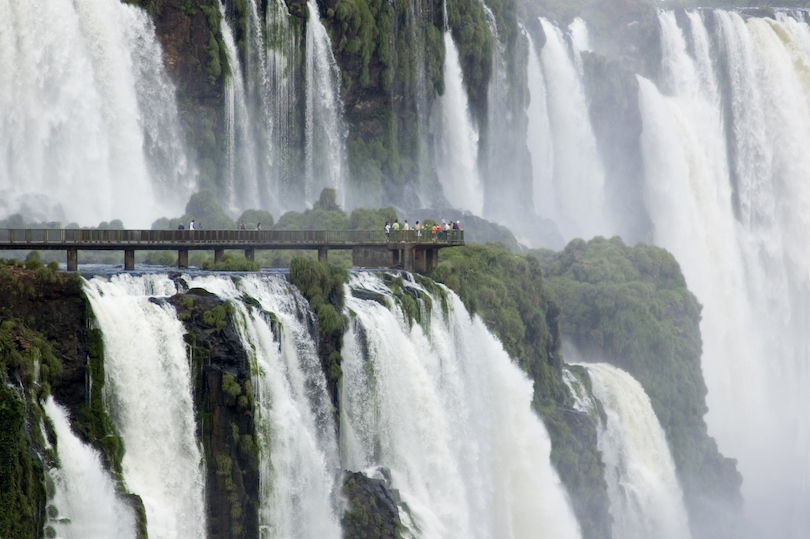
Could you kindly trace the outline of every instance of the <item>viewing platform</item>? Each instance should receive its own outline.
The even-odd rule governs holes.
[[[215,262],[221,260],[225,250],[243,250],[247,259],[253,262],[256,250],[280,250],[295,249],[318,250],[318,260],[326,263],[329,249],[352,250],[353,266],[359,268],[396,268],[428,274],[438,265],[438,249],[464,245],[464,231],[458,230],[432,232],[428,230],[391,231],[389,235],[380,230],[123,230],[74,229],[0,229],[0,250],[66,250],[68,271],[78,271],[78,250],[124,250],[125,270],[134,270],[134,251],[139,250],[177,250],[179,268],[187,268],[189,250],[213,250]]]

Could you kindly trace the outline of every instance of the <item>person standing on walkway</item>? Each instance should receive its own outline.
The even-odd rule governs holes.
[[[189,224],[189,230],[195,230],[195,221],[193,218]]]

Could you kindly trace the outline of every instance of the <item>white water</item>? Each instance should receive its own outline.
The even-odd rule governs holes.
[[[554,200],[544,201],[543,207],[548,213],[544,215],[555,220],[564,239],[569,240],[575,237],[590,237],[597,234],[610,235],[612,228],[607,218],[604,190],[605,174],[592,129],[582,80],[562,32],[545,19],[540,19],[547,39],[540,55],[547,93],[547,108],[552,137],[553,159],[553,190],[543,183],[544,178],[535,174],[535,198],[553,196]],[[541,117],[537,119],[531,118],[529,122],[538,122],[541,126],[545,120]]]
[[[221,27],[223,40],[226,46],[228,60],[230,65],[230,75],[225,78],[225,117],[227,141],[226,153],[227,157],[227,172],[225,188],[226,206],[234,214],[256,203],[258,197],[257,152],[254,139],[256,130],[253,117],[246,102],[246,92],[241,61],[232,31],[227,20],[223,3],[219,0],[219,8],[222,15]]]
[[[20,211],[30,219],[97,225],[103,220],[122,219],[128,227],[148,227],[158,216],[181,211],[192,185],[180,141],[174,91],[162,65],[162,54],[155,38],[153,25],[146,12],[125,4],[103,0],[35,0],[1,0],[0,5],[0,156],[0,217]]]
[[[548,217],[556,215],[556,196],[554,186],[554,151],[547,99],[548,95],[541,64],[533,41],[527,31],[529,44],[527,74],[530,97],[530,101],[527,111],[528,118],[527,137],[527,145],[530,151],[532,159],[533,183],[533,197],[534,209],[539,215]]]
[[[415,323],[411,328],[397,307],[393,312],[375,302],[347,296],[347,312],[353,317],[344,339],[341,396],[341,462],[346,469],[363,470],[379,466],[390,467],[394,485],[411,511],[409,516],[424,538],[465,537],[517,538],[524,537],[580,537],[580,532],[566,495],[549,461],[550,441],[543,425],[531,409],[532,385],[477,316],[471,319],[458,298],[449,292],[450,313],[445,321],[437,297],[435,301],[428,330]],[[380,279],[370,274],[353,274],[350,286],[373,290],[385,295],[392,304],[396,302]]]
[[[598,447],[602,454],[613,522],[612,534],[615,539],[647,539],[653,537],[663,539],[690,539],[687,513],[683,501],[682,492],[677,480],[674,462],[670,454],[665,435],[652,408],[650,401],[640,384],[629,374],[606,363],[585,364],[592,382],[593,394],[601,402],[607,417],[606,423],[598,428]]]
[[[125,274],[107,280],[97,277],[84,283],[84,289],[103,334],[105,359],[105,400],[126,448],[122,463],[124,479],[130,492],[141,496],[146,510],[149,537],[155,538],[205,537],[206,529],[202,456],[195,437],[196,428],[191,389],[191,380],[184,339],[184,328],[172,305],[156,305],[150,299],[170,296],[175,293],[175,284],[164,275],[146,275],[138,278]]]
[[[332,497],[339,468],[333,409],[330,402],[316,349],[316,343],[307,325],[315,322],[306,300],[282,277],[254,276],[241,277],[238,284],[229,279],[214,277],[197,278],[188,282],[190,286],[203,288],[231,301],[237,308],[238,327],[251,362],[253,388],[256,400],[256,440],[262,451],[260,470],[260,524],[262,536],[316,539],[341,538],[342,532]],[[277,340],[270,327],[270,319],[259,310],[242,302],[241,298],[245,294],[258,301],[262,309],[275,315],[281,324],[281,341]]]
[[[463,84],[462,73],[456,46],[449,30],[444,32],[445,54],[444,79],[446,93],[435,101],[433,115],[431,119],[431,128],[434,138],[434,150],[436,171],[448,202],[456,207],[469,210],[478,216],[483,213],[484,196],[478,170],[478,134],[471,118],[466,90]]]
[[[342,205],[345,194],[344,183],[345,167],[345,129],[343,125],[343,106],[339,92],[341,77],[332,50],[330,39],[321,21],[316,0],[308,0],[307,5],[309,15],[306,36],[306,60],[305,165],[305,200],[309,205],[317,200],[322,189],[326,187],[336,188],[338,195],[338,204]]]
[[[57,440],[57,452],[61,467],[48,470],[48,479],[53,482],[54,497],[49,501],[49,512],[55,509],[57,513],[50,516],[46,525],[54,530],[57,539],[81,539],[136,538],[135,519],[132,509],[116,495],[116,489],[114,481],[103,467],[100,455],[96,450],[83,444],[73,432],[66,411],[54,401],[52,397],[48,397],[43,407],[45,412],[53,424]]]
[[[303,202],[303,187],[296,180],[300,177],[294,164],[297,155],[294,134],[296,93],[300,90],[295,86],[297,65],[295,61],[295,55],[300,43],[298,35],[291,26],[286,3],[282,0],[275,0],[268,3],[265,30],[261,37],[267,44],[266,59],[268,82],[266,99],[269,103],[270,109],[267,118],[270,123],[269,127],[268,144],[273,166],[271,172],[274,176],[270,186],[272,203],[271,208],[287,209],[297,201]]]
[[[810,530],[806,509],[810,500],[806,486],[810,469],[810,430],[804,411],[809,410],[810,359],[807,327],[810,292],[807,269],[810,262],[810,187],[805,178],[810,166],[810,118],[807,45],[808,27],[780,16],[781,22],[762,19],[743,20],[737,13],[714,11],[719,47],[708,42],[700,16],[689,15],[695,45],[693,56],[687,52],[684,37],[671,13],[661,12],[663,63],[662,90],[640,78],[640,100],[644,125],[642,144],[646,174],[646,203],[655,228],[653,241],[673,252],[682,267],[689,286],[702,304],[703,372],[709,390],[707,422],[723,453],[739,459],[747,514],[767,533],[781,537],[805,537]],[[728,71],[731,120],[729,146],[723,128],[723,104],[710,60],[719,56],[725,57]]]

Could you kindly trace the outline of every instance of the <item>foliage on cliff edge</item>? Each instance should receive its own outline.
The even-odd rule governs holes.
[[[733,509],[741,503],[740,487],[742,478],[736,469],[736,461],[721,456],[713,439],[709,437],[703,417],[707,411],[705,400],[707,390],[701,372],[700,304],[689,290],[676,259],[665,250],[640,243],[633,248],[626,246],[618,236],[609,240],[599,237],[587,242],[576,238],[560,253],[543,250],[532,253],[542,261],[547,286],[560,304],[560,330],[587,357],[610,362],[633,375],[644,388],[667,438],[684,491],[693,530],[698,518],[712,518],[702,500],[709,499],[723,502]]]
[[[609,504],[601,456],[596,446],[596,426],[590,416],[572,411],[572,398],[562,380],[562,361],[558,328],[559,309],[546,288],[538,261],[530,257],[514,254],[501,244],[472,244],[442,251],[439,265],[432,275],[433,279],[443,283],[458,294],[471,314],[478,314],[503,344],[505,349],[534,382],[534,408],[544,420],[552,441],[551,459],[567,489],[584,538],[609,538],[611,521],[608,511]]]

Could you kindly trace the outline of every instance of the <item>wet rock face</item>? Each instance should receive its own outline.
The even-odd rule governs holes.
[[[232,318],[233,310],[229,303],[198,289],[189,289],[180,281],[177,288],[188,292],[175,295],[169,300],[177,309],[179,318],[184,321],[188,332],[186,336],[192,368],[195,405],[198,416],[198,436],[204,446],[206,467],[206,499],[208,522],[208,536],[212,538],[246,538],[259,537],[258,522],[259,491],[258,452],[254,436],[254,399],[247,356]]]
[[[343,493],[349,505],[343,515],[344,536],[348,539],[364,539],[391,538],[400,537],[401,527],[397,505],[400,500],[398,491],[390,488],[390,477],[387,470],[382,468],[377,471],[378,478],[370,478],[360,472],[346,472]]]

